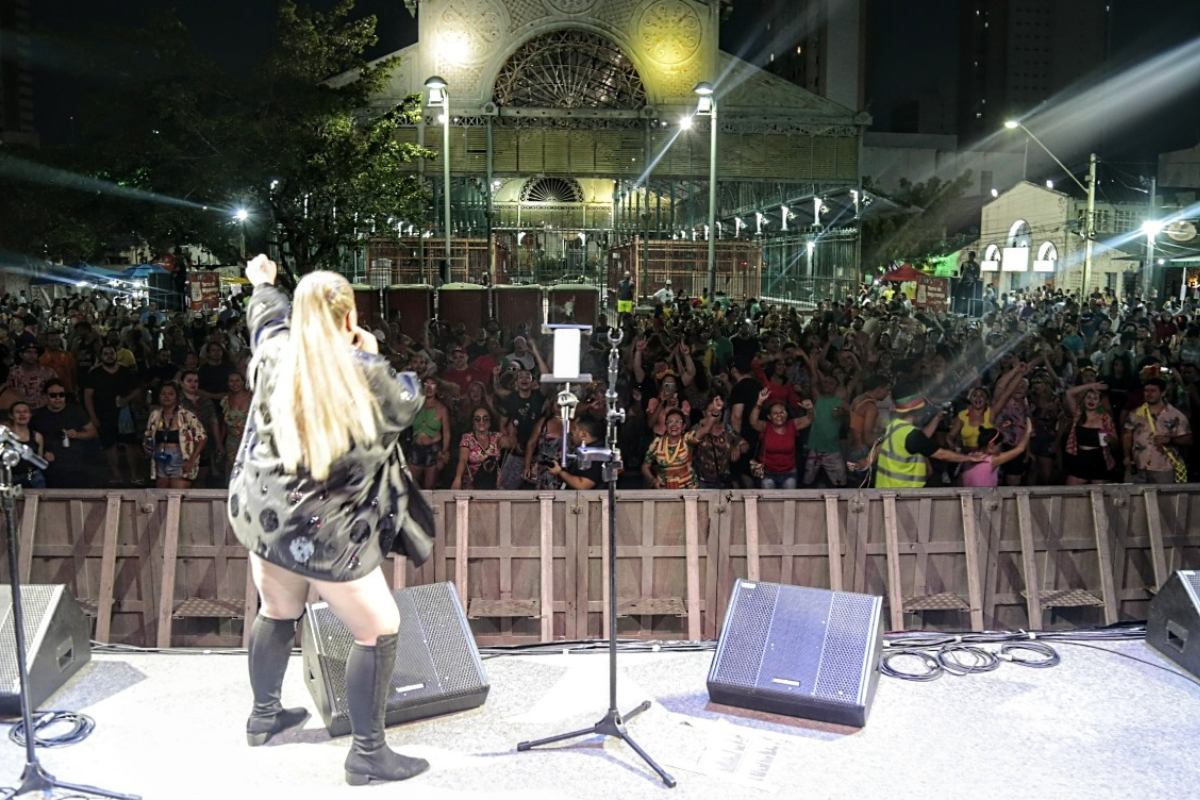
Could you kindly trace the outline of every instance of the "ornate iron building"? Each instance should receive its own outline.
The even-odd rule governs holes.
[[[384,105],[422,91],[430,75],[444,78],[449,96],[450,150],[442,154],[441,107],[430,107],[422,125],[398,130],[398,136],[439,151],[437,157],[413,166],[425,175],[435,198],[426,226],[401,223],[396,241],[376,243],[368,259],[377,283],[428,280],[444,257],[437,244],[444,233],[442,157],[450,158],[451,239],[450,279],[546,283],[570,278],[605,283],[609,274],[630,268],[647,287],[670,276],[688,291],[699,293],[707,263],[710,117],[697,115],[696,84],[711,83],[718,106],[717,268],[731,292],[756,294],[806,281],[855,279],[861,139],[871,119],[772,75],[717,47],[724,0],[424,0],[408,4],[419,20],[420,42],[400,52]]]

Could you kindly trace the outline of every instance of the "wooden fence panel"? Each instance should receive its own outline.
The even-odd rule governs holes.
[[[996,489],[982,492],[981,536],[987,543],[987,559],[984,572],[985,576],[984,621],[986,627],[993,630],[1016,629],[1027,629],[1031,626],[1028,602],[1023,593],[1027,586],[1026,571],[1029,565],[1023,561],[1023,552],[1017,505],[1007,490]]]
[[[1200,486],[1099,486],[881,492],[872,490],[691,492],[621,491],[616,508],[618,614],[615,623],[621,637],[710,640],[718,635],[733,582],[739,577],[883,595],[890,626],[936,630],[1057,628],[1144,617],[1155,588],[1176,569],[1200,569]],[[34,492],[20,504],[20,569],[34,583],[66,583],[96,621],[96,634],[116,642],[152,647],[162,634],[174,646],[220,646],[244,643],[247,619],[257,608],[246,557],[224,519],[225,492],[205,490],[176,492],[177,524],[171,524],[167,491]],[[430,494],[437,534],[432,556],[421,569],[391,558],[384,572],[395,587],[456,580],[481,645],[604,637],[607,621],[607,492],[436,492]],[[167,533],[179,532],[173,550]]]
[[[1159,487],[1159,505],[1168,575],[1177,570],[1189,570],[1200,569],[1200,491],[1195,484],[1176,487]]]
[[[909,629],[972,629],[972,609],[981,609],[982,605],[978,584],[978,544],[972,498],[969,493],[963,496],[922,494],[899,495],[896,500],[897,532],[895,574],[899,581],[899,593],[904,614],[902,626]]]

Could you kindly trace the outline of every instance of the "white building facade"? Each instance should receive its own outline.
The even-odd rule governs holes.
[[[978,253],[985,281],[990,282],[999,294],[1021,289],[1050,286],[1078,294],[1082,285],[1085,257],[1086,201],[1053,189],[1022,181],[983,206]],[[1119,296],[1124,293],[1126,274],[1139,270],[1140,262],[1115,246],[1117,240],[1127,241],[1141,236],[1140,229],[1148,210],[1143,206],[1097,202],[1092,264],[1087,291],[1111,290]]]

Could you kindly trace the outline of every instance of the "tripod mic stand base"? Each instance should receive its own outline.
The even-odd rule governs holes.
[[[537,740],[522,742],[517,745],[517,750],[523,752],[539,746],[584,736],[599,735],[617,738],[628,744],[658,775],[668,788],[675,788],[677,781],[658,765],[630,736],[626,730],[625,723],[650,708],[651,702],[645,701],[623,717],[615,708],[610,708],[604,717],[592,727]]]
[[[140,796],[116,793],[93,787],[59,781],[43,769],[40,763],[30,762],[26,766],[21,778],[20,784],[16,787],[3,790],[0,796],[4,800],[38,792],[44,793],[48,797],[51,789],[60,789],[78,794],[110,798],[114,800],[141,800]]]

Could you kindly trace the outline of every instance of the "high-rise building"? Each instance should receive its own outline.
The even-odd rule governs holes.
[[[812,92],[854,110],[863,110],[865,99],[865,67],[867,0],[740,0],[733,7],[732,15],[722,30],[722,39],[727,50],[756,65]]]
[[[965,144],[997,132],[1005,121],[1029,112],[1079,80],[1098,73],[1104,66],[1109,38],[1110,11],[1108,0],[963,0],[960,4],[958,134]]]
[[[32,64],[32,42],[30,34],[29,0],[0,0],[0,141],[7,143],[36,144],[38,139],[34,123]]]

